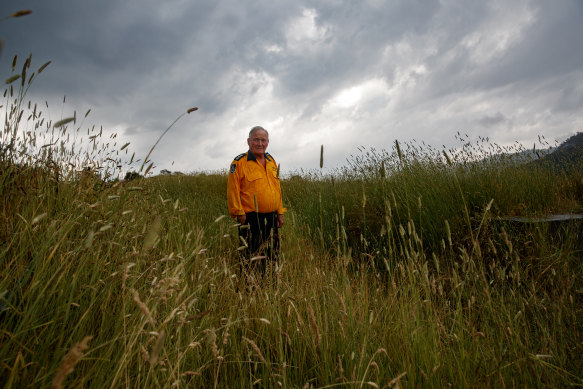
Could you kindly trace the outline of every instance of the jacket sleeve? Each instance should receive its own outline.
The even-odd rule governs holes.
[[[227,193],[227,198],[229,213],[231,217],[235,217],[239,215],[244,215],[245,213],[243,207],[241,203],[240,192],[241,171],[241,167],[236,160],[231,163],[228,174]]]
[[[287,210],[287,209],[283,207],[283,205],[281,193],[281,188],[280,190],[280,203],[277,210],[277,214],[283,214],[288,211]]]

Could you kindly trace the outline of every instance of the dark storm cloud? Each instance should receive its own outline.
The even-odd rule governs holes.
[[[581,23],[581,2],[565,2],[560,5],[544,2],[538,2],[532,7],[536,14],[537,21],[526,29],[524,38],[511,45],[510,49],[501,56],[481,66],[471,63],[472,49],[459,49],[460,39],[470,33],[480,21],[476,17],[479,13],[470,16],[471,24],[464,23],[456,28],[450,30],[451,36],[430,62],[437,70],[431,86],[432,95],[439,96],[452,92],[456,93],[464,89],[492,89],[511,84],[539,82],[546,79],[581,70],[583,65],[583,51],[575,49],[576,42],[583,38],[583,23]],[[443,53],[458,48],[448,61],[443,61]],[[493,28],[492,34],[498,32]]]
[[[336,0],[321,2],[299,1],[141,1],[5,0],[1,6],[4,15],[29,7],[34,14],[0,22],[0,36],[6,43],[0,62],[0,73],[6,76],[13,53],[25,58],[31,51],[37,67],[51,59],[53,64],[37,79],[29,93],[37,100],[54,102],[60,111],[92,109],[95,121],[129,141],[143,155],[172,121],[189,107],[196,105],[201,109],[177,123],[151,156],[162,165],[175,161],[175,169],[190,170],[222,167],[245,146],[245,134],[252,125],[264,124],[272,130],[271,150],[282,156],[278,160],[288,166],[308,167],[322,143],[327,143],[331,165],[342,162],[359,143],[389,148],[396,138],[415,138],[442,143],[460,129],[474,129],[481,135],[499,135],[503,141],[532,139],[541,128],[563,138],[582,124],[579,112],[583,97],[583,51],[579,50],[583,29],[583,1],[548,2],[540,0],[507,2]]]
[[[394,6],[372,7],[363,7],[361,2],[356,1],[325,6],[327,3],[315,5],[314,8],[319,16],[315,19],[316,27],[323,29],[322,45],[314,52],[305,51],[297,52],[283,51],[277,63],[281,65],[276,71],[283,90],[293,95],[316,90],[322,86],[328,87],[348,85],[373,73],[392,72],[393,66],[389,63],[379,67],[384,47],[393,44],[409,33],[422,33],[426,31],[433,14],[439,6],[439,2],[411,2],[406,5],[402,2],[396,2]]]
[[[583,51],[575,49],[573,45],[583,37],[583,26],[581,14],[576,11],[582,7],[575,2],[567,3],[559,9],[552,8],[552,4],[543,2],[538,11],[539,19],[535,26],[528,29],[528,38],[515,45],[499,62],[493,63],[490,69],[485,69],[475,80],[474,85],[483,88],[493,88],[515,82],[533,82],[567,74],[574,71],[581,71],[583,63]]]

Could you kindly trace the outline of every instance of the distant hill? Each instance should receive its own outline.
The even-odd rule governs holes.
[[[537,167],[551,168],[557,171],[562,171],[574,168],[579,168],[583,169],[583,132],[579,132],[569,138],[558,146],[541,149],[525,149],[512,153],[500,153],[489,156],[481,160],[483,163],[496,163],[502,161],[506,164],[507,163]]]
[[[544,166],[553,168],[557,170],[567,170],[572,168],[581,167],[583,163],[583,132],[579,132],[569,138],[549,153],[534,161],[534,163],[540,166]]]

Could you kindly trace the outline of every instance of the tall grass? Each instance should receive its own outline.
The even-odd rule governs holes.
[[[507,216],[531,216],[552,213],[581,211],[581,166],[572,167],[569,174],[557,175],[555,171],[532,163],[533,159],[525,155],[522,146],[504,147],[490,144],[483,138],[473,144],[460,137],[461,148],[440,151],[427,146],[420,147],[415,144],[400,146],[397,141],[392,152],[360,149],[361,153],[349,159],[349,165],[328,176],[316,175],[292,178],[286,188],[291,205],[305,216],[308,226],[319,226],[322,212],[324,217],[322,230],[330,246],[335,246],[338,240],[348,239],[353,247],[367,254],[388,249],[387,228],[405,226],[411,222],[415,224],[425,247],[431,250],[438,250],[448,229],[454,240],[471,244],[472,236],[481,225],[486,228],[492,219]],[[483,213],[489,203],[491,208],[484,226]],[[345,235],[336,233],[340,219]],[[322,200],[315,201],[314,193],[322,193]]]
[[[582,385],[582,265],[576,225],[568,234],[553,236],[542,227],[520,230],[495,219],[498,215],[540,213],[553,210],[581,209],[573,176],[552,176],[545,171],[483,161],[481,155],[446,153],[403,145],[391,152],[362,151],[347,168],[331,176],[312,175],[292,178],[282,183],[288,212],[282,234],[281,262],[250,289],[239,273],[237,227],[226,213],[226,173],[150,177],[126,182],[104,180],[86,166],[103,166],[108,157],[120,151],[111,145],[99,154],[84,158],[87,149],[45,147],[31,140],[42,135],[62,139],[59,127],[42,125],[35,113],[27,123],[13,120],[11,105],[6,103],[3,145],[15,136],[28,136],[17,153],[3,153],[0,187],[2,191],[0,277],[0,381],[4,387],[279,387],[557,386]]]

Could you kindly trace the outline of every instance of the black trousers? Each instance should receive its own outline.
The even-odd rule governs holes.
[[[252,212],[246,214],[246,219],[245,224],[239,227],[239,234],[240,238],[244,239],[247,245],[246,249],[241,251],[241,262],[242,270],[249,272],[257,269],[261,274],[265,274],[268,262],[277,262],[279,254],[279,240],[277,222],[277,212],[264,213]]]

